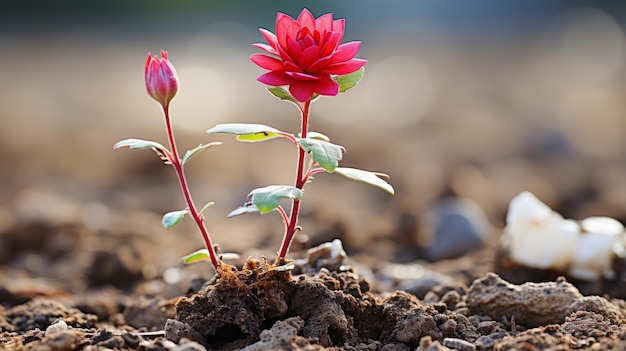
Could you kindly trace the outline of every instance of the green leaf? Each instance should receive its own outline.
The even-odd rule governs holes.
[[[282,100],[284,100],[292,102],[297,105],[299,105],[299,103],[285,88],[281,87],[268,87],[267,90],[272,94],[278,98]]]
[[[210,254],[209,253],[207,249],[201,249],[192,253],[181,258],[181,261],[185,264],[189,264],[198,262],[207,261],[211,262]]]
[[[380,177],[389,177],[384,174],[356,169],[352,168],[338,167],[335,170],[335,172],[340,174],[347,178],[363,182],[380,188],[393,195],[394,195],[394,190],[392,186]]]
[[[256,206],[249,202],[247,202],[247,203],[240,207],[234,210],[227,215],[227,218],[229,218],[240,215],[245,213],[258,212],[260,212],[259,211]]]
[[[185,210],[173,211],[165,214],[162,219],[162,225],[166,228],[164,229],[169,229],[173,227],[179,223],[182,219],[189,211],[186,208]]]
[[[210,255],[207,249],[201,249],[181,258],[181,260],[184,264],[188,264],[200,262],[205,261],[211,262]],[[240,255],[235,253],[224,253],[219,255],[219,260],[235,260],[240,258]]]
[[[333,172],[338,165],[338,163],[342,158],[345,149],[341,146],[322,140],[310,138],[299,138],[298,141],[304,150],[311,153],[313,161],[319,164],[323,168],[329,172]]]
[[[155,148],[164,151],[165,147],[157,142],[139,139],[126,139],[116,143],[114,146],[114,149],[127,148],[131,150],[138,149],[148,149]]]
[[[280,135],[275,133],[267,132],[263,132],[265,133],[249,134],[243,135],[239,135],[235,138],[239,141],[246,142],[256,142],[263,141],[271,139],[282,136]]]
[[[208,203],[203,206],[203,207],[199,212],[199,214],[201,214],[205,211],[210,207],[211,207],[216,203],[212,202],[208,202]]]
[[[352,73],[335,77],[335,81],[339,84],[339,92],[342,93],[352,88],[357,85],[362,78],[363,77],[365,68],[361,67],[360,69]]]
[[[262,141],[274,138],[289,135],[287,133],[265,125],[259,124],[233,123],[229,123],[225,124],[219,124],[205,132],[210,133],[224,133],[237,135],[237,140],[251,142]]]
[[[310,132],[307,134],[307,138],[323,140],[329,142],[330,142],[330,138],[322,133],[316,132],[312,131],[314,132]]]
[[[280,205],[280,201],[285,198],[294,199],[300,199],[303,194],[302,190],[292,186],[280,185],[271,185],[265,187],[252,190],[248,196],[251,202],[258,210],[262,214],[266,213],[276,208]]]
[[[212,146],[221,145],[221,142],[211,142],[213,143],[202,144],[195,148],[187,151],[184,156],[182,162],[184,165],[190,159],[198,153]]]

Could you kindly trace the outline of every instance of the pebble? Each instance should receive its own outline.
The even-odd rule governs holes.
[[[428,215],[432,224],[431,231],[433,235],[431,243],[425,248],[424,253],[426,259],[433,261],[458,257],[462,256],[472,251],[483,247],[493,235],[493,227],[482,209],[472,200],[454,197],[441,199],[434,205],[432,210]]]

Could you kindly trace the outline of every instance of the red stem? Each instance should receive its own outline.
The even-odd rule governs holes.
[[[190,214],[196,223],[204,239],[205,246],[209,253],[211,261],[215,268],[220,267],[220,263],[213,246],[210,236],[206,227],[202,216],[198,211],[192,199],[184,172],[182,161],[179,156],[176,146],[175,140],[169,112],[169,104],[165,104],[163,107],[168,138],[171,150],[171,155],[170,160],[177,174],[182,191]]]
[[[286,256],[296,231],[298,230],[297,224],[300,207],[300,199],[294,199],[292,204],[291,213],[289,219],[277,259],[277,263],[283,262]],[[295,187],[299,189],[303,188],[306,182],[305,172],[304,174],[306,151],[298,145],[298,153],[297,172],[295,182]],[[310,99],[306,101],[301,109],[301,138],[306,138],[308,130],[309,112],[311,101]]]

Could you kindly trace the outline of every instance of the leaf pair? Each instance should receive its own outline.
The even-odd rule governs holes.
[[[169,152],[164,146],[157,142],[147,140],[139,139],[134,139],[126,139],[118,142],[114,145],[114,149],[127,148],[131,150],[150,149],[154,150],[163,158],[165,157],[164,161],[169,161],[169,162],[173,161],[169,159]],[[213,146],[220,145],[222,142],[210,142],[212,143],[202,144],[193,149],[187,151],[184,156],[182,160],[182,164],[186,164],[191,158],[200,152],[208,148]]]

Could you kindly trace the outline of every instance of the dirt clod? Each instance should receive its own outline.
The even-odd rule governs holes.
[[[508,320],[515,319],[515,323],[527,327],[533,327],[555,323],[562,323],[567,315],[572,312],[572,305],[583,297],[577,289],[563,279],[548,283],[527,283],[518,286],[509,283],[492,273],[485,277],[477,280],[470,286],[467,299],[467,305],[473,313],[486,315],[497,321],[504,319]]]

